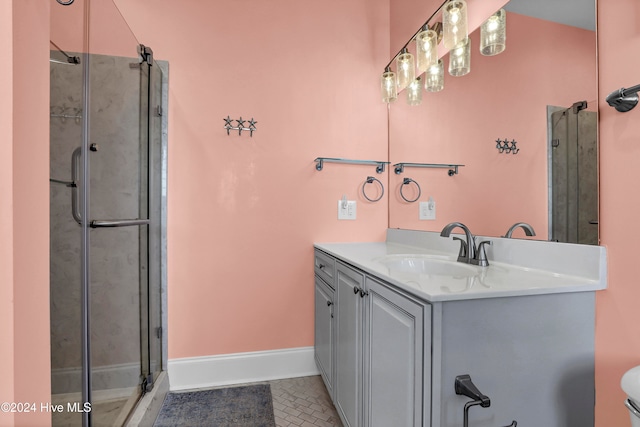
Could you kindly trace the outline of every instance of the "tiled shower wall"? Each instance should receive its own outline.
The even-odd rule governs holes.
[[[146,200],[146,187],[141,185],[139,131],[140,103],[138,94],[140,89],[140,68],[130,67],[138,59],[91,55],[91,111],[90,144],[97,144],[98,150],[89,153],[91,178],[90,219],[129,219],[147,215],[140,211],[140,200]],[[140,372],[140,267],[141,251],[139,227],[90,229],[91,286],[91,333],[94,389],[131,387],[137,385]],[[52,394],[80,391],[81,352],[80,306],[80,227],[71,216],[71,189],[62,184],[51,183],[50,237],[51,253],[50,268]],[[81,144],[81,119],[54,117],[61,114],[71,115],[82,114],[82,66],[51,63],[50,178],[71,180],[71,152]]]
[[[557,107],[549,107],[556,110],[551,117],[552,138],[554,142],[551,151],[551,157],[553,178],[551,186],[553,198],[552,205],[552,228],[551,239],[563,242],[585,244],[598,244],[598,174],[597,113],[583,110],[573,114],[572,109]]]

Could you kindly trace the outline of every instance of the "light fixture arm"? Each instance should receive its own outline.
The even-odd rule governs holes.
[[[640,91],[640,84],[627,88],[622,88],[611,93],[606,97],[606,101],[610,106],[615,108],[618,112],[626,112],[632,110],[638,103],[639,98],[637,93]]]
[[[397,57],[397,56],[401,54],[415,38],[423,29],[428,28],[430,22],[437,14],[441,12],[442,8],[451,0],[444,0],[443,2],[436,10],[426,21],[409,39],[405,44],[391,59],[385,68],[385,69],[390,68],[392,64]]]

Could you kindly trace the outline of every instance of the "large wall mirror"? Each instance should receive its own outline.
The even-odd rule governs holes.
[[[420,105],[408,105],[404,90],[389,107],[389,159],[391,163],[460,164],[457,174],[449,175],[447,169],[407,167],[398,175],[390,167],[390,188],[389,227],[394,228],[439,231],[449,222],[458,221],[467,224],[474,234],[502,237],[513,223],[526,222],[534,227],[537,239],[589,244],[598,244],[597,125],[597,104],[595,4],[594,0],[551,1],[512,0],[505,5],[507,34],[506,50],[497,56],[482,56],[479,50],[479,29],[470,28],[471,49],[471,72],[461,77],[453,77],[447,73],[449,54],[443,56],[445,75],[444,89],[439,92],[424,92]],[[433,4],[426,10],[414,0],[392,0],[392,48],[400,48],[441,3]],[[435,219],[420,220],[421,201],[431,212],[435,211]],[[506,140],[518,150],[499,149]],[[486,17],[471,17],[471,6],[469,22],[482,22]],[[525,237],[520,229],[513,237]],[[414,18],[403,18],[410,10]],[[412,24],[411,28],[397,28]]]

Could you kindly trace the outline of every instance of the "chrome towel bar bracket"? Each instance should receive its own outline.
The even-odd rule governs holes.
[[[322,171],[325,162],[330,163],[344,163],[348,164],[371,165],[376,165],[376,172],[379,174],[385,172],[385,165],[390,163],[385,161],[365,160],[357,160],[341,158],[318,157],[314,160],[316,163],[316,167],[315,165],[317,171]]]

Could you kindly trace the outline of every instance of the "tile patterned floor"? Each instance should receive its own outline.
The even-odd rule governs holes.
[[[277,427],[342,427],[342,424],[320,376],[312,376],[270,381],[272,394],[275,419]]]

